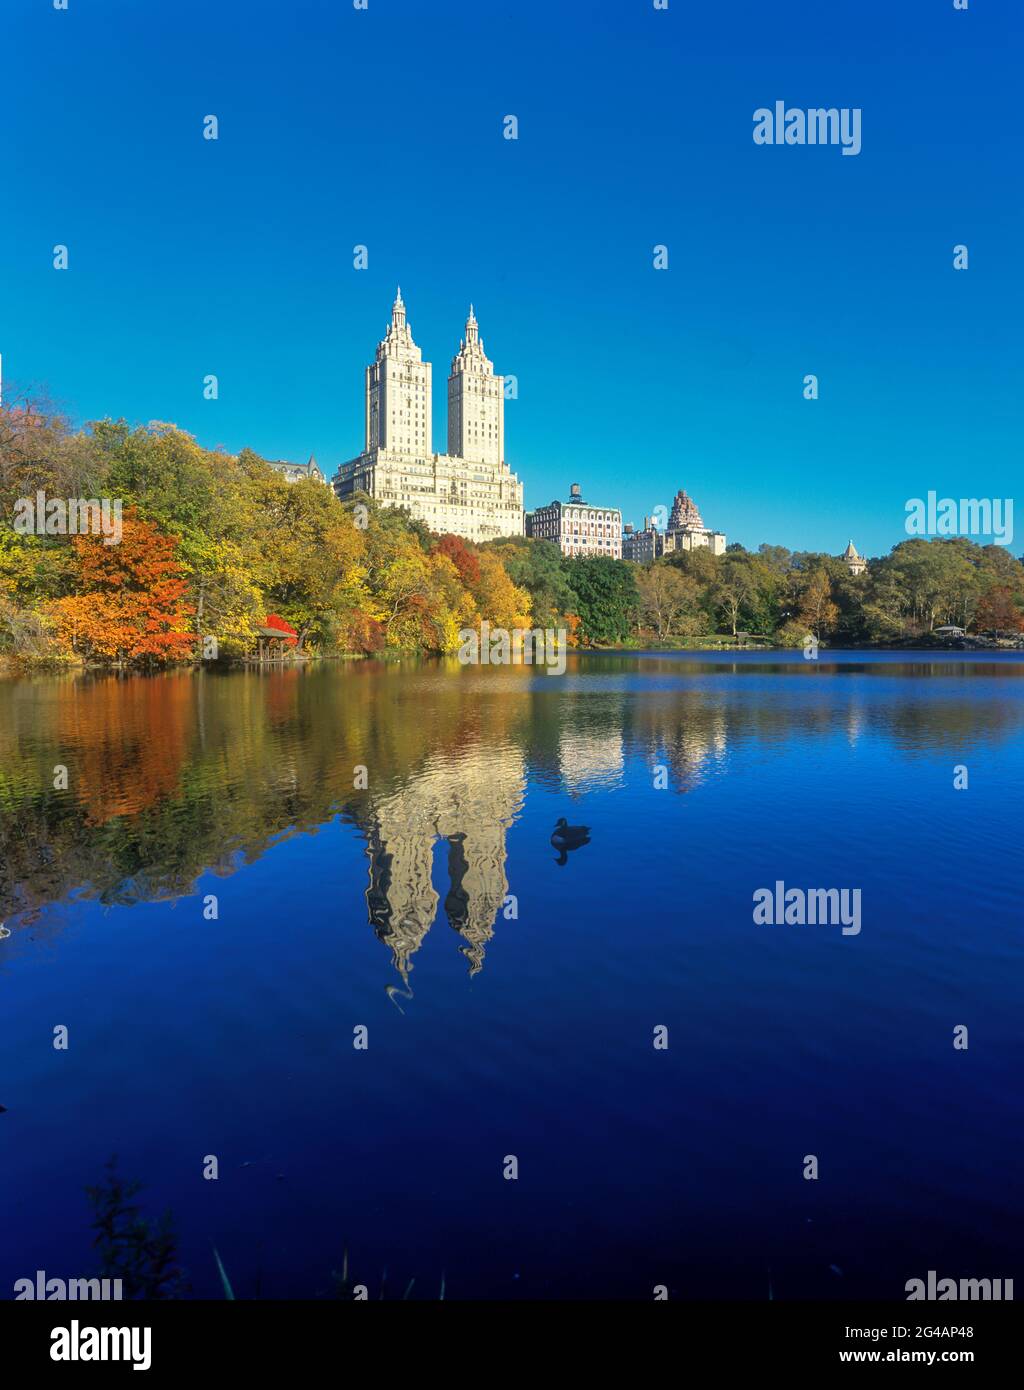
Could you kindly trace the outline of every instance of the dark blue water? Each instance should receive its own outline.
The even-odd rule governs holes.
[[[832,654],[818,663],[749,654],[574,657],[566,676],[432,664],[356,664],[266,675],[41,680],[0,685],[0,890],[10,936],[0,942],[0,1179],[5,1200],[0,1296],[38,1269],[66,1278],[95,1271],[85,1189],[113,1153],[151,1216],[170,1209],[193,1292],[217,1297],[216,1247],[240,1298],[326,1295],[347,1248],[352,1277],[389,1296],[437,1297],[443,1273],[448,1297],[643,1297],[662,1283],[677,1297],[902,1299],[910,1277],[1023,1277],[1021,808],[1024,803],[1024,661],[1019,657]],[[775,885],[861,889],[861,927],[754,925],[753,892]],[[549,838],[557,817],[590,827],[590,841],[559,864]],[[55,764],[69,767],[68,791],[51,789]],[[70,1030],[67,1051],[53,1049],[54,1026]],[[203,1179],[205,1156],[219,1158],[219,1179]],[[804,1180],[805,1156],[818,1157],[818,1180]],[[957,1025],[969,1028],[967,1050],[952,1046]],[[954,790],[955,766],[967,767],[968,789]]]

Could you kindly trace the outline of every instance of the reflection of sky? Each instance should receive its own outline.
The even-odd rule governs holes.
[[[204,764],[184,712],[171,741],[189,754],[176,768],[156,749],[170,785],[211,791],[224,834],[242,798],[263,799],[260,847],[228,877],[205,871],[173,901],[104,904],[72,895],[0,944],[6,1193],[15,1194],[0,1253],[0,1290],[38,1267],[63,1275],[92,1267],[83,1190],[115,1149],[126,1175],[144,1180],[146,1209],[172,1208],[196,1293],[217,1296],[214,1242],[242,1294],[307,1296],[326,1286],[346,1244],[360,1274],[417,1280],[417,1292],[445,1271],[451,1296],[649,1295],[661,1281],[677,1296],[765,1297],[769,1264],[777,1297],[901,1297],[904,1280],[930,1268],[1020,1279],[1020,1006],[1019,813],[1024,800],[1024,661],[900,676],[891,662],[777,674],[661,664],[649,687],[618,658],[594,657],[582,683],[488,694],[486,673],[444,682],[401,672],[297,681],[267,735],[261,683],[230,679],[207,694]],[[861,888],[863,932],[754,927],[751,894],[780,878],[789,886]],[[156,802],[127,822],[88,823],[71,868],[125,854],[125,836],[167,852]],[[325,784],[332,800],[359,760],[370,766],[371,791],[332,818],[309,795]],[[591,842],[559,864],[549,838],[558,817],[590,826]],[[392,863],[368,926],[368,840]],[[71,1028],[66,1055],[40,1044],[42,1022]],[[222,1182],[197,1184],[198,1154],[222,1155]],[[363,683],[373,718],[343,743]],[[399,920],[412,920],[405,982],[396,970]],[[799,1163],[809,1151],[822,1157],[822,1181],[803,1183]],[[503,1185],[499,1160],[518,1153],[523,1181]],[[953,1053],[952,1027],[971,1027],[970,1051]],[[652,785],[656,752],[669,767],[668,790]],[[970,790],[953,791],[953,767],[968,766]],[[668,1052],[650,1047],[657,1024],[670,1029]],[[356,1025],[369,1028],[367,1053],[351,1048]],[[516,896],[515,918],[496,910],[503,893]],[[371,757],[372,737],[402,757]],[[218,896],[217,920],[202,916],[207,894]],[[246,691],[245,720],[227,718]],[[286,833],[301,812],[316,823]]]

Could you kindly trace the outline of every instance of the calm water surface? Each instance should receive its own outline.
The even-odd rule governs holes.
[[[830,654],[817,663],[751,653],[574,656],[565,677],[436,663],[359,663],[259,674],[0,682],[0,973],[0,1173],[5,1201],[0,1298],[37,1269],[66,1278],[94,1271],[85,1189],[115,1152],[123,1175],[142,1180],[147,1212],[172,1211],[194,1293],[218,1297],[215,1244],[241,1298],[326,1295],[346,1247],[356,1280],[434,1298],[444,1272],[448,1297],[644,1297],[659,1283],[685,1296],[774,1298],[902,1298],[909,1277],[1023,1277],[1021,808],[1024,804],[1024,661],[1021,656]],[[752,894],[779,879],[789,886],[862,888],[862,929],[753,925]],[[589,826],[591,840],[560,865],[549,838],[558,817]],[[203,1158],[219,1157],[220,1180],[203,1181]],[[68,767],[69,790],[52,791],[55,765]],[[519,1181],[503,1180],[505,1155],[518,1157]],[[51,1046],[57,1024],[70,1029],[67,1052]],[[802,1179],[807,1154],[819,1159],[819,1181]],[[955,766],[967,766],[969,790],[953,790]],[[959,1024],[969,1027],[969,1050],[952,1048]],[[368,1050],[352,1048],[357,1025],[369,1029]],[[668,1050],[651,1045],[657,1025],[668,1027]]]

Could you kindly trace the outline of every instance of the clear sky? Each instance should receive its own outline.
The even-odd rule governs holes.
[[[1022,67],[1024,7],[1020,0],[882,0],[671,0],[665,12],[646,0],[373,0],[360,12],[347,0],[67,0],[2,0],[3,197],[0,218],[0,343],[6,379],[45,387],[76,419],[173,420],[205,443],[303,461],[313,452],[328,474],[363,447],[363,378],[400,282],[414,336],[434,366],[434,449],[446,448],[446,379],[471,299],[495,370],[518,376],[520,398],[506,405],[506,453],[534,508],[581,482],[587,500],[616,505],[634,522],[685,487],[728,539],[838,552],[851,536],[870,555],[903,538],[905,500],[927,493],[1012,498],[1022,475]],[[753,111],[779,100],[791,107],[861,107],[863,150],[754,145]],[[952,269],[955,244],[968,244],[970,270]],[[219,376],[220,400],[203,401],[205,374]],[[70,269],[53,270],[54,244],[69,246]],[[802,399],[806,373],[820,377],[820,399]],[[219,141],[201,138],[205,115],[219,117]],[[654,245],[668,245],[669,270],[652,269]],[[368,246],[369,269],[353,270],[354,245]],[[503,139],[505,115],[518,116],[519,140]]]

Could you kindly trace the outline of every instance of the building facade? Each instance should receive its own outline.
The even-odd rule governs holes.
[[[664,548],[666,552],[706,548],[716,555],[724,554],[726,547],[726,534],[706,528],[696,503],[680,488],[674,499],[665,537]]]
[[[504,378],[496,375],[485,353],[472,307],[448,381],[448,454],[435,454],[432,449],[432,369],[413,340],[400,290],[393,305],[391,322],[365,378],[365,448],[358,457],[341,465],[334,479],[335,492],[342,500],[363,492],[383,506],[405,507],[434,533],[450,533],[475,541],[524,534],[523,486],[504,460]]]
[[[498,468],[504,462],[504,378],[494,375],[493,366],[484,351],[472,305],[470,305],[465,337],[453,361],[448,383],[448,455]]]
[[[696,529],[690,528],[682,530],[665,532],[664,541],[664,553],[675,551],[686,551],[706,548],[716,555],[724,555],[726,548],[726,534],[705,528]]]
[[[653,518],[645,516],[643,528],[631,531],[626,538],[623,549],[624,558],[631,559],[639,563],[647,563],[671,552],[706,548],[716,555],[724,554],[726,547],[726,534],[706,528],[696,503],[681,489],[675,496],[666,531],[659,531]]]
[[[317,464],[315,457],[311,456],[307,464],[297,464],[286,461],[268,461],[270,467],[283,475],[286,481],[290,483],[307,480],[315,481],[328,486],[328,480]]]
[[[658,531],[651,518],[645,518],[643,527],[635,530],[632,526],[626,527],[623,539],[623,558],[639,563],[647,563],[664,554],[665,533]]]
[[[590,505],[583,500],[579,483],[573,483],[568,501],[555,501],[528,514],[526,532],[529,536],[552,541],[559,545],[563,555],[602,555],[622,559],[622,522],[620,509]]]

